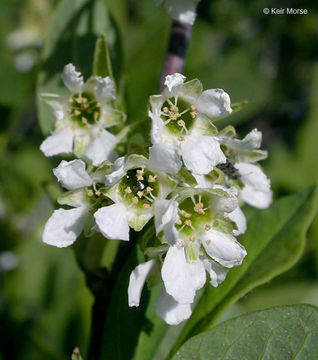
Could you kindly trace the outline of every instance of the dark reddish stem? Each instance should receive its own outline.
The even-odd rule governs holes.
[[[171,28],[168,49],[165,58],[162,72],[160,82],[160,91],[164,90],[164,82],[166,76],[174,73],[182,73],[189,39],[190,39],[192,26],[191,25],[183,24],[177,21],[173,21]]]

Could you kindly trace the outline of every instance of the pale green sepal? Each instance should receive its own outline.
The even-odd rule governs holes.
[[[236,136],[236,132],[235,128],[231,125],[229,125],[227,126],[220,131],[219,134],[222,135],[229,137],[234,137]]]
[[[182,166],[177,174],[172,177],[172,178],[176,180],[180,183],[189,185],[190,186],[196,186],[197,184],[196,180],[195,179],[191,173],[186,168]]]
[[[127,170],[140,167],[145,168],[147,167],[148,159],[142,155],[138,155],[134,154],[133,155],[129,155],[125,164],[125,170]]]
[[[243,101],[234,103],[231,104],[232,112],[232,114],[241,110],[248,104],[248,101],[246,100]]]
[[[105,120],[102,122],[106,125],[110,127],[111,126],[123,124],[126,120],[126,115],[121,111],[110,107],[106,109],[105,116]]]
[[[183,99],[188,102],[192,105],[195,104],[195,103],[197,99],[201,94],[203,90],[203,87],[201,82],[197,79],[193,79],[193,80],[187,82],[183,84],[182,88],[178,95]]]
[[[90,141],[90,137],[87,132],[80,135],[79,134],[74,137],[74,154],[75,154],[79,157],[81,157]]]
[[[215,167],[211,173],[212,174],[214,175],[214,178],[216,178],[214,181],[215,184],[223,184],[225,179],[225,176],[222,170],[221,170],[217,167]]]
[[[91,177],[94,183],[103,183],[106,175],[110,173],[111,173],[111,164],[113,164],[109,161],[107,160],[102,163],[102,164],[97,167],[99,168],[92,167],[91,171],[93,172],[91,174],[89,170],[87,170],[88,173]]]
[[[162,245],[155,247],[150,247],[146,248],[145,252],[144,253],[150,258],[156,258],[156,257],[164,255],[168,250],[169,249],[169,245],[167,244],[162,244]]]
[[[150,212],[141,214],[135,214],[129,218],[128,222],[129,226],[135,230],[136,231],[141,231],[143,228],[151,218],[152,217],[152,213]]]
[[[241,150],[239,153],[239,157],[241,162],[252,162],[250,163],[258,162],[258,161],[266,159],[268,154],[266,150]]]
[[[188,262],[197,261],[198,259],[196,255],[196,252],[193,244],[191,243],[186,246],[186,252],[185,250],[186,258]]]
[[[220,214],[217,214],[215,217],[213,225],[213,229],[224,233],[229,235],[233,233],[233,230],[238,230],[236,223],[228,218],[226,218]]]
[[[85,237],[90,237],[97,233],[95,229],[94,230],[95,222],[94,217],[92,216],[88,216],[84,224],[84,233]]]
[[[197,188],[178,188],[173,192],[173,196],[177,196],[177,201],[181,202],[187,198],[202,194],[207,193],[210,195],[214,195],[228,198],[229,194],[225,191],[221,189],[203,188],[205,189]]]
[[[88,204],[87,197],[85,190],[81,188],[76,190],[70,191],[64,193],[58,197],[57,202],[61,205],[66,205],[74,207],[79,207]]]
[[[215,136],[218,132],[218,131],[214,124],[206,117],[201,114],[196,117],[196,118],[192,128],[191,129],[191,135]]]

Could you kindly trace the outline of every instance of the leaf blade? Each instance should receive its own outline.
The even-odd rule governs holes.
[[[237,317],[224,322],[216,326],[210,330],[191,339],[183,346],[173,358],[173,360],[190,360],[220,359],[233,360],[238,358],[248,360],[261,359],[316,359],[318,355],[318,349],[316,345],[318,340],[318,308],[310,305],[287,306],[276,307]]]

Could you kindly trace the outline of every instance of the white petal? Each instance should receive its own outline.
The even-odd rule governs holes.
[[[228,270],[228,269],[218,264],[212,260],[206,259],[203,260],[203,261],[206,271],[209,273],[210,277],[210,282],[213,287],[216,287],[225,280]]]
[[[156,172],[161,171],[169,173],[174,174],[178,172],[182,164],[179,158],[178,152],[175,148],[170,145],[166,144],[158,143],[149,148],[149,167],[148,165],[149,170]]]
[[[103,78],[100,76],[94,76],[93,79],[95,86],[94,85],[94,90],[95,94],[98,99],[104,99],[107,101],[114,99],[115,99],[115,88],[114,83],[109,76]]]
[[[228,214],[229,219],[235,222],[237,226],[238,230],[234,230],[233,233],[236,236],[245,233],[247,226],[246,222],[246,218],[243,212],[238,205],[235,210]]]
[[[46,138],[42,143],[40,147],[40,149],[44,154],[47,157],[55,155],[62,153],[70,153],[72,152],[73,144],[73,134],[71,128],[67,127],[63,128],[56,131],[51,135]]]
[[[90,177],[86,171],[86,164],[81,160],[78,159],[68,162],[63,159],[57,168],[53,169],[54,174],[63,187],[70,190],[74,190],[83,187],[92,185],[92,181]]]
[[[260,147],[262,139],[262,133],[256,129],[253,129],[251,132],[246,135],[244,139],[241,140],[239,139],[221,135],[220,137],[224,143],[232,149],[239,151],[242,150],[252,150]]]
[[[171,75],[167,75],[165,79],[164,85],[167,86],[168,90],[171,91],[175,89],[173,88],[177,88],[181,86],[186,78],[185,76],[179,73],[175,73]]]
[[[63,100],[62,96],[55,94],[46,93],[42,93],[41,95],[40,93],[40,98],[42,99],[53,108],[53,110],[57,111],[58,113],[62,112],[63,108]]]
[[[188,263],[185,257],[184,248],[179,248],[175,245],[170,247],[164,261],[161,273],[167,293],[173,297],[178,302],[182,304],[189,304],[193,302],[196,291],[204,285],[206,279],[204,267],[201,261],[191,262]]]
[[[84,84],[83,79],[80,72],[77,72],[73,64],[69,64],[64,67],[62,75],[62,79],[66,87],[73,92],[77,93],[80,92],[83,85]]]
[[[191,171],[197,174],[206,174],[213,170],[213,167],[221,163],[226,163],[226,158],[221,149],[218,141],[214,137],[198,135],[191,135],[189,136],[185,136],[185,140],[181,144],[181,149],[184,162],[186,167]]]
[[[113,170],[112,173],[105,176],[105,185],[112,185],[119,181],[125,174],[126,173],[124,165],[125,165],[125,157],[119,157],[115,162],[113,166]]]
[[[198,99],[196,106],[198,111],[206,115],[211,118],[222,118],[230,114],[231,114],[232,110],[230,104],[230,98],[228,94],[224,90],[220,89],[211,89],[204,91]]]
[[[214,211],[220,213],[224,212],[229,213],[233,211],[237,208],[238,204],[238,191],[237,189],[233,187],[229,188],[225,188],[224,186],[220,185],[215,185],[214,184],[213,189],[219,189],[228,194],[228,196],[218,196],[218,198],[214,201],[213,205]]]
[[[60,209],[54,211],[52,215],[48,220],[44,228],[42,236],[42,242],[58,247],[65,247],[69,246],[74,243],[77,237],[79,236],[83,229],[85,220],[88,216],[88,210],[84,207],[81,207],[72,209],[68,210]]]
[[[270,190],[266,191],[260,191],[252,186],[246,185],[241,192],[241,196],[243,201],[254,207],[259,209],[263,209],[267,208],[271,204],[273,196],[272,192]]]
[[[112,134],[104,129],[103,128],[101,132],[98,128],[92,129],[92,140],[89,144],[85,150],[84,155],[91,159],[94,166],[98,166],[104,161],[109,159],[115,146],[119,141],[117,137]]]
[[[195,179],[197,183],[196,188],[213,188],[214,183],[213,182],[213,181],[206,176],[204,175],[193,174],[193,176]]]
[[[150,112],[150,110],[148,114],[152,121],[151,134],[150,132],[151,138],[152,145],[153,144],[161,143],[161,140],[163,128],[163,122],[159,115],[158,115],[154,112]]]
[[[155,259],[153,259],[149,261],[138,265],[131,273],[129,281],[128,292],[128,302],[130,307],[134,306],[138,307],[140,302],[140,299],[143,287],[147,277],[150,271],[155,263]]]
[[[272,201],[272,193],[270,189],[270,181],[259,167],[255,165],[247,163],[239,163],[234,165],[239,171],[244,187],[241,192],[241,196],[244,201],[252,206],[262,209],[268,207]]]
[[[190,304],[180,304],[174,300],[174,298],[166,293],[167,292],[163,289],[156,300],[154,305],[155,307],[155,313],[169,325],[177,325],[183,321],[188,319],[192,313]]]
[[[175,227],[175,223],[178,219],[178,203],[173,199],[169,200],[156,200],[154,205],[155,219],[156,234],[164,230],[165,239],[170,245],[174,245],[177,239],[178,233]]]
[[[255,165],[247,163],[239,163],[235,164],[235,166],[239,171],[242,182],[246,185],[249,185],[259,190],[266,191],[270,189],[270,182],[269,180],[263,172],[261,168]]]
[[[129,228],[126,215],[126,210],[124,205],[120,204],[114,204],[109,206],[103,207],[95,212],[94,216],[98,230],[108,239],[115,239],[129,241]]]
[[[254,129],[244,137],[241,142],[243,147],[247,149],[252,149],[259,148],[261,145],[262,137],[262,133],[256,129]]]
[[[240,265],[242,262],[246,254],[246,251],[242,245],[238,242],[237,242],[233,236],[217,231],[212,229],[204,233],[202,239],[202,243],[208,255],[213,259],[222,265],[229,268]]]

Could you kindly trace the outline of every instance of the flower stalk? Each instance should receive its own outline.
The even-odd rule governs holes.
[[[183,23],[173,19],[172,23],[170,33],[168,46],[164,61],[163,66],[162,72],[160,80],[160,92],[164,89],[165,85],[164,84],[166,76],[176,73],[182,73],[187,49],[189,40],[191,35],[192,25]]]

